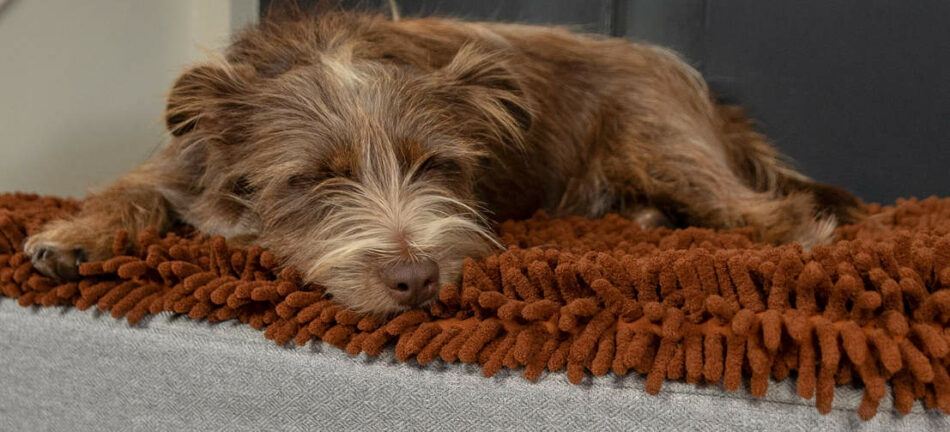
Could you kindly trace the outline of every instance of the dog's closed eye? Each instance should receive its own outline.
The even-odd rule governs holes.
[[[442,157],[444,156],[433,155],[425,159],[418,167],[415,171],[415,175],[421,175],[429,173],[434,173],[446,175],[453,175],[461,172],[461,168],[458,162],[450,158]]]
[[[335,170],[327,168],[323,168],[312,172],[297,174],[288,177],[287,184],[290,188],[297,189],[306,189],[315,187],[328,180],[335,178],[350,179],[354,179],[354,175],[352,170],[348,168],[340,170]]]
[[[237,178],[231,185],[231,193],[239,197],[247,197],[251,195],[255,192],[255,188],[250,183],[247,177],[242,175]]]
[[[322,170],[314,173],[298,174],[291,176],[287,181],[288,186],[293,189],[308,189],[314,187],[335,176],[330,170]]]

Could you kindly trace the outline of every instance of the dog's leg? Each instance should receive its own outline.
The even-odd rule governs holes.
[[[665,171],[658,176],[664,179],[660,185],[654,184],[650,189],[658,192],[662,200],[675,202],[689,224],[718,228],[752,227],[755,231],[759,241],[775,244],[798,242],[808,249],[815,245],[829,241],[837,224],[834,215],[819,215],[814,198],[811,194],[798,192],[782,193],[778,191],[756,191],[744,182],[725,164],[718,164],[707,159],[703,161],[660,165]]]
[[[82,262],[101,260],[111,256],[114,236],[118,230],[127,230],[133,239],[137,232],[149,226],[153,226],[160,230],[166,229],[170,223],[168,203],[158,189],[162,183],[161,176],[154,165],[146,164],[130,172],[100,193],[89,196],[83,203],[79,213],[67,219],[55,220],[47,224],[41,231],[30,236],[24,244],[24,252],[30,257],[35,268],[45,275],[62,280],[73,280],[79,277],[78,267]]]

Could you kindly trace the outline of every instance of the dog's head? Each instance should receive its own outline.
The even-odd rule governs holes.
[[[307,280],[324,286],[329,294],[348,307],[368,313],[391,313],[427,303],[435,297],[440,285],[456,282],[464,257],[486,253],[496,244],[473,192],[482,162],[497,155],[493,148],[520,146],[527,116],[516,81],[498,56],[467,45],[456,51],[444,64],[429,68],[385,54],[386,41],[371,43],[328,28],[328,24],[302,22],[250,31],[232,46],[227,59],[195,67],[180,77],[170,94],[166,118],[180,164],[187,194],[178,197],[185,219],[201,229],[234,237],[248,234],[305,274]]]

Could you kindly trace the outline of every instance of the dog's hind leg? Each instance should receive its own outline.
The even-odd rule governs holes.
[[[866,210],[862,202],[848,191],[841,187],[815,182],[793,169],[766,137],[754,128],[754,122],[745,116],[745,112],[741,107],[724,105],[718,105],[716,110],[721,122],[721,135],[732,161],[732,168],[756,191],[776,191],[782,194],[799,192],[809,194],[813,196],[819,212],[834,215],[839,223],[850,224],[859,222],[866,217]]]
[[[630,207],[634,212],[642,205],[655,207],[674,221],[676,226],[700,226],[718,229],[750,227],[754,230],[758,241],[773,244],[797,242],[806,248],[830,241],[837,223],[835,216],[821,211],[814,194],[803,191],[773,188],[762,190],[750,184],[733,166],[728,156],[727,143],[721,142],[709,125],[671,129],[659,139],[645,139],[635,136],[614,151],[604,152],[609,157],[602,162],[613,194],[632,198],[618,201],[636,203]]]
[[[716,163],[716,159],[685,151],[672,160],[652,165],[650,178],[646,180],[644,191],[649,201],[673,204],[672,212],[679,216],[678,221],[686,224],[726,229],[730,228],[751,227],[756,233],[759,241],[775,244],[798,242],[806,248],[829,241],[837,224],[834,215],[819,214],[813,194],[794,191],[755,191],[733,172],[726,163]],[[695,155],[696,160],[686,160]]]

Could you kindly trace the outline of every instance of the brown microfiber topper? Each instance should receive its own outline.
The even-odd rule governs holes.
[[[163,236],[146,230],[131,247],[125,233],[116,234],[115,258],[81,265],[82,282],[58,284],[38,274],[20,250],[23,239],[49,219],[76,211],[76,201],[22,194],[0,195],[0,290],[23,305],[74,305],[81,310],[95,306],[133,324],[150,314],[168,310],[211,321],[236,319],[262,330],[279,345],[322,340],[353,354],[377,355],[393,340],[397,359],[425,364],[435,359],[480,364],[486,377],[503,368],[523,368],[524,377],[535,381],[544,370],[564,371],[572,383],[612,371],[621,375],[633,370],[647,376],[645,391],[656,395],[666,378],[719,384],[734,392],[748,376],[752,395],[765,395],[769,377],[781,380],[796,372],[798,393],[807,400],[814,396],[820,413],[830,412],[835,384],[862,382],[866,391],[858,413],[863,420],[874,416],[890,382],[897,412],[908,413],[916,399],[950,414],[950,199],[902,200],[892,207],[868,206],[872,217],[863,224],[838,228],[840,242],[804,253],[796,246],[768,246],[752,242],[747,231],[717,232],[701,229],[641,231],[635,223],[613,215],[595,221],[578,218],[552,219],[540,214],[528,220],[501,224],[498,231],[509,250],[481,259],[466,260],[461,286],[444,286],[437,302],[427,309],[409,311],[387,320],[362,317],[325,298],[320,287],[301,286],[296,270],[280,267],[274,256],[258,247],[230,248],[221,237],[208,237],[186,229]]]

